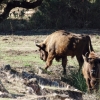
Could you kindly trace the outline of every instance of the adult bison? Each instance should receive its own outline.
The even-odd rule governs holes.
[[[45,70],[46,69],[51,65],[54,58],[58,61],[61,59],[62,59],[63,73],[66,74],[66,68],[67,60],[67,56],[71,56],[72,57],[76,56],[77,59],[80,67],[79,68],[80,70],[83,64],[83,60],[82,55],[85,55],[87,51],[88,52],[93,51],[93,49],[91,43],[90,37],[88,35],[84,35],[74,34],[67,32],[63,30],[58,30],[60,31],[57,31],[48,36],[47,37],[42,43],[36,44],[37,47],[39,47],[40,54],[40,58],[45,61],[46,61],[46,66]]]
[[[100,58],[98,57],[97,56],[94,52],[90,52],[89,56],[85,55],[87,56],[83,57],[84,59],[84,64],[82,68],[83,75],[86,81],[87,86],[89,91],[92,92],[92,90],[96,90],[96,92],[99,88],[100,76]]]

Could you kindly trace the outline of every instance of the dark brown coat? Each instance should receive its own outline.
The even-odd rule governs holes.
[[[87,35],[82,35],[69,33],[63,30],[58,30],[60,31],[57,31],[48,36],[47,37],[42,43],[36,44],[37,47],[39,47],[40,54],[40,58],[45,61],[46,61],[46,66],[45,70],[46,69],[51,65],[54,58],[58,61],[61,59],[62,59],[62,64],[64,71],[65,74],[66,72],[67,56],[71,56],[72,57],[76,56],[77,59],[80,67],[81,68],[83,64],[83,60],[82,55],[85,55],[85,53],[91,51],[89,50],[93,51],[93,49],[91,43],[90,37]]]
[[[84,59],[84,64],[82,68],[83,75],[86,81],[87,87],[88,87],[88,91],[92,92],[90,91],[95,90],[97,91],[99,88],[100,74],[100,58],[96,56],[97,55],[93,52],[90,52],[89,57],[85,56],[87,57],[83,57]]]

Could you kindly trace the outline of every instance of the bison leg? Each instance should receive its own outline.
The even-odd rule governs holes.
[[[98,81],[94,80],[90,80],[92,81],[90,82],[92,87],[92,89],[96,90],[94,91],[97,92],[99,88],[99,84]]]
[[[62,57],[62,61],[63,73],[65,76],[66,72],[66,67],[67,61],[67,57]]]
[[[87,77],[86,82],[88,89],[88,91],[91,92],[92,88],[90,82],[90,78],[89,80]]]
[[[47,58],[46,65],[45,69],[47,70],[49,66],[51,66],[53,59],[54,59],[54,55],[53,54],[49,54]]]
[[[90,81],[92,88],[95,88],[96,82],[97,81],[92,80]]]
[[[77,59],[79,64],[79,70],[80,72],[83,65],[83,63],[84,61],[82,56],[76,56]]]

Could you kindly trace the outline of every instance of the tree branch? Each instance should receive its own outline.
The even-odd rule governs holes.
[[[1,22],[9,16],[9,12],[14,8],[16,7],[20,7],[28,9],[32,9],[38,6],[40,6],[43,0],[37,0],[37,1],[30,3],[32,2],[21,1],[23,2],[18,1],[8,2],[6,8],[5,6],[4,11],[0,16],[0,22]]]

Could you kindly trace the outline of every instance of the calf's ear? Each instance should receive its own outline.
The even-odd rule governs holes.
[[[88,62],[87,56],[86,58],[83,54],[82,56],[84,60],[84,62]]]
[[[82,56],[84,60],[84,61],[88,62],[88,52],[84,55],[86,56],[82,55]]]

